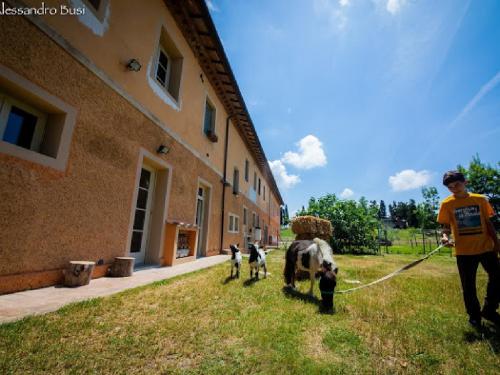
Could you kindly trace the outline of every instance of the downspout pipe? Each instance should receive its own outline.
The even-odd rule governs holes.
[[[225,138],[224,155],[223,177],[221,183],[222,181],[222,194],[221,211],[220,246],[220,253],[224,252],[223,251],[224,230],[225,220],[225,195],[226,187],[229,186],[229,182],[227,180],[227,163],[228,149],[229,131],[229,127],[230,119],[236,116],[240,115],[244,115],[244,113],[233,113],[226,118]]]

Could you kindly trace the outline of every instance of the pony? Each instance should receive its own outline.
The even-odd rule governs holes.
[[[285,283],[295,289],[295,280],[297,271],[305,271],[309,273],[310,285],[309,295],[313,295],[313,290],[316,272],[320,271],[323,265],[332,270],[336,277],[338,269],[333,258],[333,251],[327,242],[318,238],[311,240],[294,240],[286,252],[286,259],[284,273]]]
[[[264,278],[268,277],[267,276],[266,256],[265,252],[261,249],[255,244],[249,244],[250,255],[249,259],[250,271],[250,278],[253,278],[253,272],[255,269],[255,276],[258,281],[259,278],[259,268],[263,266],[264,272]]]
[[[240,251],[238,247],[239,243],[238,245],[232,245],[231,243],[230,247],[232,255],[231,258],[231,276],[229,277],[233,278],[233,273],[235,267],[236,269],[236,278],[239,278],[242,260],[242,256]]]

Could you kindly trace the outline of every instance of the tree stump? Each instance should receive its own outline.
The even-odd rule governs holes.
[[[89,261],[70,261],[67,269],[63,271],[65,278],[64,285],[70,287],[75,287],[79,286],[88,285],[90,282],[93,270],[95,266],[95,262]]]
[[[112,277],[127,277],[132,276],[133,272],[135,257],[115,257],[114,261],[109,269],[109,275]]]

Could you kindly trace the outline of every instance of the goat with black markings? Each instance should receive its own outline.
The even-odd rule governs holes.
[[[250,255],[249,259],[250,271],[250,278],[253,278],[253,272],[255,269],[255,277],[258,281],[259,277],[259,269],[261,266],[264,270],[264,278],[268,277],[267,276],[266,257],[265,252],[256,245],[253,244],[249,244]]]
[[[235,267],[236,269],[236,278],[239,278],[242,260],[242,256],[240,251],[238,247],[239,243],[238,245],[230,245],[231,253],[232,253],[231,260],[231,278],[233,278],[233,273]]]

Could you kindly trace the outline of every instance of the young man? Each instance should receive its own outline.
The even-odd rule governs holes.
[[[442,243],[451,247],[453,243],[448,236],[453,233],[454,243],[458,269],[462,286],[465,307],[469,317],[469,323],[476,328],[481,327],[481,316],[500,327],[500,316],[497,311],[500,299],[500,265],[498,257],[500,246],[493,224],[490,220],[495,214],[487,199],[481,195],[468,192],[466,186],[467,182],[463,174],[457,171],[449,171],[443,175],[443,184],[449,189],[452,194],[441,202],[438,218],[438,222],[442,225]],[[482,311],[476,293],[476,276],[479,263],[483,266],[488,275],[487,291]]]

